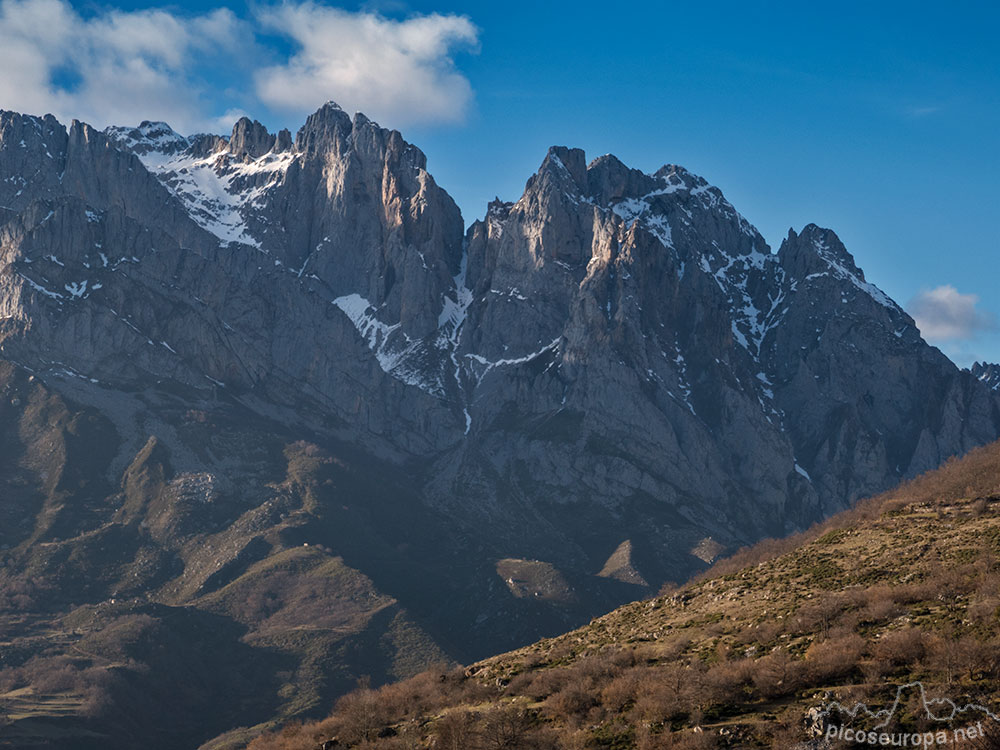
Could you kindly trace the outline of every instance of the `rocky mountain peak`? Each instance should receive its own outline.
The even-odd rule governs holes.
[[[641,197],[654,189],[657,183],[657,177],[627,166],[611,153],[597,157],[588,165],[583,149],[560,146],[552,146],[548,151],[540,167],[528,182],[526,189],[527,194],[542,192],[547,188],[552,188],[570,198],[581,197],[605,209],[624,199]]]
[[[489,202],[486,213],[487,219],[502,220],[508,216],[512,207],[514,206],[514,202],[503,201],[497,195],[494,200]]]
[[[972,366],[971,371],[972,375],[978,380],[994,391],[1000,391],[1000,365],[991,363],[981,362],[975,362]]]
[[[84,122],[74,119],[71,123],[68,129],[68,148],[85,148],[89,146],[105,146],[108,142],[107,136]]]
[[[7,145],[23,148],[30,148],[32,144],[40,142],[47,147],[53,146],[47,150],[60,150],[60,144],[65,142],[66,134],[66,128],[52,115],[48,114],[43,117],[33,116],[5,110],[0,110],[0,136]]]
[[[235,158],[253,161],[275,149],[276,137],[268,132],[267,128],[261,123],[243,116],[235,123],[229,141],[229,152]]]
[[[912,321],[895,302],[877,287],[867,281],[864,274],[834,231],[809,223],[798,233],[790,228],[788,236],[782,243],[777,255],[782,268],[791,282],[797,284],[801,281],[809,282],[816,288],[825,287],[830,296],[828,302],[832,303],[839,293],[840,286],[846,281],[850,290],[864,292],[864,297],[906,321],[907,328],[912,326]]]
[[[169,154],[177,154],[190,146],[189,139],[177,133],[165,122],[142,121],[139,126],[134,128],[113,126],[106,129],[105,134],[113,140],[123,145],[136,154],[142,156],[150,153]]]
[[[833,230],[809,223],[798,234],[792,227],[779,249],[779,253],[785,261],[785,266],[797,276],[803,276],[815,273],[823,273],[834,267],[849,273],[864,281],[864,274],[858,267],[853,256],[846,248]]]
[[[613,155],[607,154],[594,159],[587,167],[588,194],[601,205],[608,206],[627,198],[638,198],[651,192],[655,188],[656,179],[636,169],[628,167]]]
[[[173,156],[185,151],[191,155],[201,159],[209,157],[229,149],[229,142],[225,136],[214,134],[198,134],[188,138],[189,146],[185,149],[180,149],[180,152],[174,152]],[[157,152],[164,156],[170,156],[171,152]],[[288,131],[282,131],[284,134]]]
[[[570,148],[562,146],[552,146],[549,150],[538,172],[543,172],[550,169],[555,170],[556,174],[566,174],[579,192],[587,193],[587,167],[585,154],[583,150],[578,148]]]
[[[38,117],[0,110],[0,207],[0,217],[12,216],[28,207],[33,200],[58,193],[60,176],[63,172],[68,136],[65,128],[50,115]]]
[[[334,102],[328,102],[313,114],[308,116],[304,124],[299,130],[296,136],[295,143],[297,150],[306,153],[315,153],[324,151],[330,148],[332,144],[342,143],[353,130],[353,124],[349,115]]]
[[[293,142],[291,134],[288,129],[281,129],[277,134],[274,149],[276,151],[281,152],[290,151],[293,147]]]

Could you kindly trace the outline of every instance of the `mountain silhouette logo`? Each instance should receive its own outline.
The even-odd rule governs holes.
[[[834,699],[808,711],[806,723],[811,734],[831,740],[838,739],[851,744],[905,747],[924,747],[954,744],[1000,734],[1000,717],[988,707],[975,703],[960,704],[948,698],[929,697],[923,684],[918,681],[898,686],[893,701],[888,707],[874,710],[861,701],[849,707]],[[905,722],[901,720],[905,709],[910,709]],[[906,723],[914,723],[914,729],[907,731]]]

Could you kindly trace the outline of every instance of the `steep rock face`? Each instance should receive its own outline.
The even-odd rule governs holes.
[[[305,616],[279,594],[287,574],[331,609],[374,622],[351,633],[418,634],[423,652],[469,660],[576,624],[604,609],[701,569],[722,552],[766,536],[786,534],[1000,434],[1000,401],[989,366],[964,373],[922,340],[910,317],[867,279],[833,232],[811,225],[790,234],[776,254],[715,187],[677,165],[647,175],[605,155],[589,163],[579,149],[552,148],[516,203],[495,202],[465,233],[458,208],[427,172],[424,155],[399,135],[327,104],[294,136],[242,118],[229,136],[180,136],[162,122],[98,132],[84,125],[0,112],[0,357],[105,422],[107,456],[70,451],[56,474],[72,483],[30,492],[14,481],[44,482],[42,469],[0,476],[16,511],[32,521],[0,530],[13,579],[61,568],[55,554],[92,560],[95,572],[65,581],[92,604],[123,591],[168,606],[193,605],[272,637],[268,623],[297,628]],[[334,555],[365,580],[357,591],[385,592],[417,624],[393,625],[377,606],[351,609],[352,593],[313,582]],[[262,579],[287,613],[274,622],[263,604],[254,620],[236,605]],[[309,665],[347,675],[363,661],[360,641]],[[95,532],[120,552],[92,556]],[[330,550],[295,564],[305,546]],[[50,593],[49,607],[67,606],[66,593]],[[10,437],[16,457],[35,451]]]
[[[672,164],[649,176],[607,155],[587,165],[579,150],[553,148],[517,203],[497,203],[469,230],[467,283],[472,297],[458,350],[473,428],[472,437],[439,463],[430,493],[461,515],[471,508],[492,518],[496,533],[511,527],[511,542],[524,555],[545,553],[565,566],[597,569],[624,538],[654,558],[655,580],[702,565],[697,549],[706,539],[727,548],[762,536],[786,534],[984,442],[994,439],[1000,426],[995,395],[923,342],[911,318],[867,279],[834,233],[811,225],[791,233],[776,254],[713,186]]]
[[[935,467],[946,458],[993,439],[998,427],[996,399],[966,371],[959,371],[943,354],[923,342],[911,319],[891,300],[869,283],[834,233],[810,225],[798,236],[792,231],[777,254],[794,288],[781,326],[775,327],[771,357],[777,395],[797,456],[826,496],[855,496],[880,490],[899,477],[911,477]],[[856,467],[851,478],[845,467]]]
[[[293,142],[286,131],[272,137],[260,124],[240,119],[228,141],[203,135],[187,139],[147,123],[135,130],[112,129],[108,132],[122,147],[135,151],[200,225],[217,237],[225,250],[275,276],[340,309],[357,331],[357,340],[375,355],[366,359],[389,377],[382,389],[399,391],[399,384],[415,385],[432,399],[418,396],[412,413],[420,422],[415,439],[440,448],[460,438],[461,413],[433,416],[454,384],[453,368],[445,350],[455,328],[455,276],[460,273],[463,224],[458,208],[427,172],[425,156],[394,131],[383,130],[360,114],[352,119],[331,102],[309,117]],[[294,336],[270,338],[290,345],[280,356],[300,360],[303,343]],[[327,369],[312,386],[324,391],[336,376]],[[387,379],[380,375],[351,373],[351,377],[378,384]],[[381,434],[388,426],[378,423],[382,415],[371,413],[372,430]],[[295,322],[301,328],[312,324],[312,317]],[[395,422],[397,409],[386,410]],[[296,377],[310,377],[296,369]]]
[[[199,388],[228,388],[331,420],[383,450],[394,450],[379,434],[393,432],[395,445],[418,453],[456,440],[461,434],[453,405],[441,403],[439,325],[461,248],[461,220],[455,205],[423,170],[423,156],[395,135],[357,117],[357,133],[343,111],[327,106],[300,131],[301,152],[286,136],[269,137],[247,120],[237,124],[231,141],[212,137],[182,138],[161,123],[145,123],[135,130],[111,129],[107,136],[75,122],[67,133],[53,121],[5,113],[0,120],[0,165],[5,173],[3,202],[10,210],[0,231],[3,262],[3,353],[34,371],[68,371],[117,387],[135,387],[148,378],[165,376]],[[392,376],[401,351],[420,356],[421,375],[408,365]],[[276,239],[263,250],[250,227],[266,226]],[[20,178],[29,162],[41,160],[42,171],[22,186]],[[425,374],[430,384],[412,395],[405,384]]]
[[[260,123],[244,118],[237,122],[228,141],[203,137],[184,139],[170,131],[109,129],[119,144],[139,153],[145,165],[186,205],[196,221],[227,243],[244,243],[261,250],[272,264],[298,276],[322,281],[336,297],[358,294],[391,325],[400,323],[402,333],[417,339],[436,332],[443,297],[459,267],[463,227],[457,206],[426,172],[426,159],[420,151],[404,141],[398,132],[384,130],[360,114],[353,119],[331,102],[309,117],[292,142],[287,131],[272,136]]]

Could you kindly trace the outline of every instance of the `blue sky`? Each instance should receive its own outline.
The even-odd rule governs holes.
[[[0,108],[49,110],[90,120],[167,119],[182,129],[222,128],[243,111],[271,126],[297,128],[304,114],[331,98],[400,130],[427,153],[431,172],[459,203],[468,222],[481,215],[494,195],[514,201],[551,144],[583,147],[591,157],[609,152],[648,172],[667,162],[681,164],[717,185],[775,248],[790,227],[813,222],[836,230],[869,278],[919,317],[926,336],[963,366],[976,358],[1000,361],[1000,301],[994,291],[1000,264],[1000,225],[996,218],[1000,184],[1000,48],[994,39],[1000,12],[992,3],[577,3],[388,2],[332,6],[302,2],[244,4],[67,3],[62,0],[1,0],[0,5],[0,66],[11,73],[0,87]],[[13,60],[14,42],[51,54],[56,45],[79,50],[40,70],[29,49]],[[59,7],[68,36],[58,37],[59,23],[43,34],[30,31],[32,17],[50,19]]]

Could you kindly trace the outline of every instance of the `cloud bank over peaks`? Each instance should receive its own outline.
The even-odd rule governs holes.
[[[75,117],[100,127],[112,124],[135,124],[144,119],[168,121],[178,132],[226,132],[241,113],[297,119],[331,99],[350,111],[362,111],[389,127],[461,121],[473,99],[471,84],[455,66],[454,53],[477,50],[478,29],[464,16],[434,14],[397,20],[369,12],[350,12],[310,2],[285,2],[280,5],[258,6],[245,19],[222,7],[191,15],[168,9],[123,10],[112,8],[85,15],[65,0],[0,0],[0,108],[35,114],[52,113],[65,122]]]

